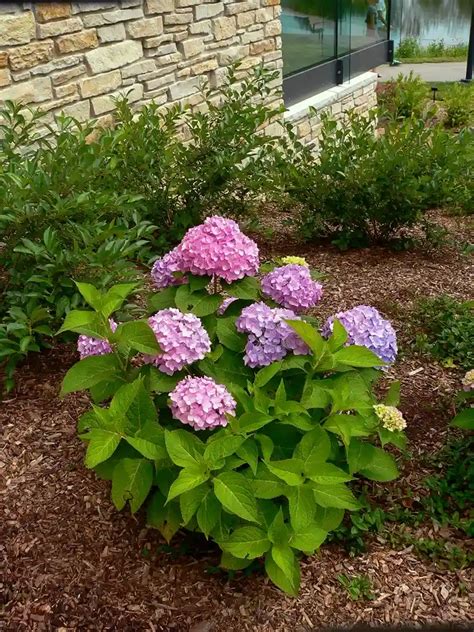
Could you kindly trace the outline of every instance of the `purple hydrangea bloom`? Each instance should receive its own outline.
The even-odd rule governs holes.
[[[270,308],[263,301],[244,308],[236,323],[237,330],[248,335],[244,358],[245,364],[253,368],[266,366],[277,360],[281,360],[289,351],[293,351],[296,355],[304,355],[309,353],[309,349],[288,324],[284,320],[301,320],[291,310]]]
[[[259,267],[259,256],[257,244],[241,232],[239,226],[235,221],[217,216],[206,218],[204,223],[189,230],[178,247],[179,251],[179,269],[184,272],[190,272],[196,275],[215,275],[230,283],[249,275],[255,275]]]
[[[177,285],[185,283],[186,277],[178,278],[173,274],[179,271],[179,248],[175,248],[154,263],[151,272],[151,276],[154,286],[158,289],[163,289],[173,285]]]
[[[294,264],[290,264],[276,268],[272,271],[263,277],[261,285],[263,293],[284,307],[299,312],[315,306],[321,299],[323,291],[322,285],[312,280],[310,272],[306,266]]]
[[[80,355],[81,360],[89,356],[98,355],[103,355],[113,352],[112,348],[107,340],[91,337],[84,335],[80,335],[77,342],[77,349]],[[112,332],[116,331],[118,325],[113,319],[109,319],[109,322]]]
[[[227,297],[229,298],[225,298],[220,306],[217,311],[217,314],[221,316],[224,314],[229,306],[238,299],[235,297]]]
[[[212,379],[208,377],[194,377],[188,376],[179,382],[170,394],[171,410],[174,418],[199,430],[214,428],[220,426],[226,426],[228,422],[226,415],[235,416],[236,402],[227,389],[222,385],[218,384]]]
[[[335,319],[339,320],[346,330],[348,334],[348,344],[364,346],[369,349],[385,362],[392,363],[395,361],[397,354],[397,342],[396,333],[390,322],[384,319],[374,307],[363,305],[359,305],[347,311],[337,313],[329,318],[323,327],[322,332],[324,336],[330,337],[333,327],[333,323]]]
[[[185,314],[175,308],[162,309],[148,319],[148,323],[154,332],[162,352],[156,356],[145,356],[145,362],[153,364],[166,374],[171,375],[180,370],[187,365],[204,358],[211,349],[211,343],[207,332],[198,317],[189,313]]]

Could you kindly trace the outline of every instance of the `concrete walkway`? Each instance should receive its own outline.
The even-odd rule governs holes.
[[[420,76],[424,81],[430,82],[458,81],[466,77],[466,61],[459,61],[461,62],[435,63],[407,64],[402,63],[398,66],[391,66],[387,65],[379,66],[376,70],[380,76],[380,81],[386,81],[390,79],[395,78],[401,73],[404,75],[409,75],[411,71]]]

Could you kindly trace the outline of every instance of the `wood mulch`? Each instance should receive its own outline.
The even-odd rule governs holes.
[[[74,395],[60,401],[58,391],[62,376],[75,359],[70,347],[61,347],[31,358],[19,371],[17,389],[0,404],[0,602],[0,629],[9,631],[84,630],[230,632],[300,631],[334,625],[448,622],[459,622],[472,629],[474,588],[472,569],[446,571],[416,557],[411,548],[393,551],[388,543],[374,537],[366,553],[351,559],[342,547],[332,544],[302,563],[302,588],[298,599],[287,598],[259,574],[229,580],[226,575],[213,572],[218,562],[217,549],[200,541],[179,536],[173,548],[164,547],[158,533],[145,527],[142,514],[135,518],[114,509],[109,498],[108,483],[99,480],[83,466],[84,449],[75,431],[77,417],[88,405],[85,395]],[[326,275],[324,300],[317,312],[321,317],[359,303],[373,304],[393,321],[403,343],[406,337],[404,317],[417,297],[447,293],[460,298],[473,297],[472,261],[450,246],[429,254],[417,252],[394,253],[380,248],[341,253],[330,247],[309,247],[277,238],[261,245],[264,255],[299,254]],[[445,441],[452,397],[459,386],[460,372],[446,370],[429,358],[406,352],[386,379],[401,378],[403,391],[402,408],[408,421],[413,457],[405,472],[404,482],[421,488],[426,466],[417,467],[418,457],[435,452]],[[352,602],[336,578],[340,574],[369,576],[374,587],[374,600]],[[466,241],[467,224],[454,225],[450,219],[443,220]],[[392,487],[386,485],[388,498]]]

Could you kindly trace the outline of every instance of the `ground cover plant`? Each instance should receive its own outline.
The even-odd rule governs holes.
[[[416,38],[404,38],[397,47],[395,56],[406,63],[441,62],[456,61],[467,58],[468,45],[464,43],[453,44],[449,45],[442,40],[434,41],[426,46],[422,46]]]
[[[104,294],[88,283],[77,286],[93,310],[70,311],[61,330],[79,332],[78,348],[83,358],[66,373],[62,394],[88,389],[96,404],[79,419],[79,433],[87,443],[86,466],[112,482],[112,500],[118,510],[129,506],[133,514],[146,504],[148,525],[158,528],[168,541],[180,527],[203,533],[222,549],[221,566],[233,570],[244,569],[263,555],[267,575],[279,588],[296,596],[300,583],[299,556],[314,552],[343,519],[345,511],[357,511],[360,505],[347,484],[359,476],[374,481],[390,481],[398,476],[397,464],[386,445],[403,448],[405,422],[398,408],[398,384],[393,384],[384,403],[378,403],[372,389],[383,369],[395,360],[397,349],[395,332],[373,307],[358,306],[328,319],[321,332],[303,317],[305,311],[320,302],[323,287],[313,279],[304,259],[265,271],[260,283],[257,278],[260,267],[257,245],[242,233],[234,221],[214,216],[187,232],[179,246],[155,263],[151,278],[159,291],[150,298],[153,315],[146,320],[117,323],[111,318],[133,288],[129,285],[117,285]]]

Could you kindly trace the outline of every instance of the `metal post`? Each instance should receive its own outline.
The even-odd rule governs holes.
[[[471,18],[470,34],[468,47],[468,51],[466,73],[466,77],[464,82],[468,83],[472,81],[474,60],[474,6],[473,6]]]

